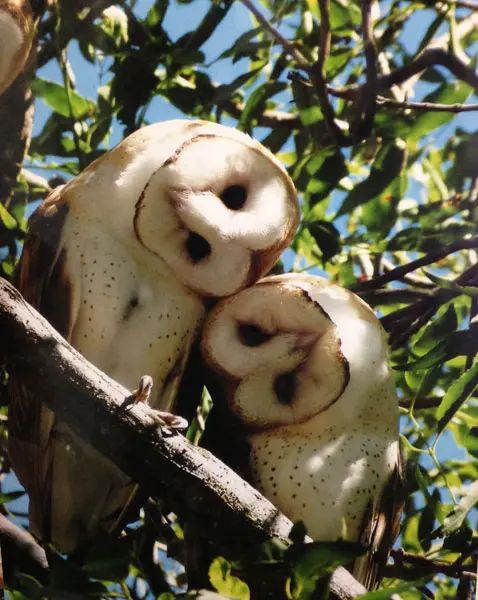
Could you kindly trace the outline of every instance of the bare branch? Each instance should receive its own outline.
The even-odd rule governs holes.
[[[432,252],[426,254],[422,257],[409,263],[400,266],[384,274],[364,282],[359,282],[350,288],[354,291],[359,291],[378,288],[389,282],[398,280],[405,275],[422,267],[433,263],[445,258],[449,255],[461,250],[478,248],[478,235],[473,237],[457,241]]]
[[[443,398],[439,397],[423,397],[425,398],[411,399],[404,399],[400,400],[399,404],[401,408],[409,409],[413,406],[413,410],[424,410],[432,408],[435,408],[441,404]]]
[[[395,565],[388,565],[385,571],[387,577],[399,578],[403,580],[416,580],[428,575],[441,574],[445,574],[451,577],[458,578],[465,576],[475,580],[477,579],[476,570],[476,557],[474,563],[463,565],[458,562],[452,563],[438,560],[430,559],[426,557],[405,552],[402,550],[392,550],[391,554],[395,562]]]
[[[454,54],[441,48],[429,48],[423,52],[414,60],[396,69],[390,73],[385,75],[379,76],[377,80],[377,89],[378,93],[385,92],[395,85],[401,84],[430,67],[438,65],[445,67],[459,79],[467,83],[478,93],[478,75],[463,61]],[[346,100],[353,101],[357,99],[363,93],[364,85],[356,85],[340,88],[334,88],[328,85],[328,92],[332,95]]]
[[[273,110],[264,110],[264,112],[256,117],[258,125],[260,126],[273,128],[282,126],[289,127],[292,129],[299,127],[300,123],[300,119],[296,114]],[[244,108],[244,104],[228,100],[220,105],[233,117],[239,119]]]
[[[452,4],[458,8],[465,8],[471,10],[478,10],[478,3],[474,2],[470,0],[440,0],[443,2],[447,4]]]
[[[459,79],[469,84],[474,90],[478,92],[478,75],[461,59],[451,52],[441,48],[429,48],[424,51],[414,60],[388,74],[379,78],[378,86],[380,91],[387,89],[394,85],[400,84],[409,79],[414,75],[419,73],[432,66],[440,65],[446,68]]]
[[[31,370],[42,383],[38,390],[47,406],[78,435],[111,460],[154,496],[166,497],[178,511],[188,514],[194,511],[199,518],[215,527],[216,531],[223,529],[231,540],[238,531],[245,538],[262,540],[274,536],[287,542],[292,524],[272,504],[234,472],[207,451],[192,445],[180,434],[166,435],[158,428],[155,411],[144,404],[133,405],[129,410],[118,410],[130,392],[96,368],[67,343],[37,311],[27,304],[16,289],[4,280],[0,278],[0,349],[11,363],[22,368]],[[341,599],[355,598],[366,591],[345,569],[339,568],[332,576],[331,590]]]
[[[285,38],[259,10],[253,3],[251,0],[240,0],[244,5],[256,18],[259,23],[270,33],[277,43],[283,47],[285,51],[295,59],[297,66],[309,71],[310,67],[309,62],[302,54],[294,44]]]
[[[420,110],[438,112],[449,112],[453,113],[470,112],[478,111],[478,104],[444,104],[425,102],[403,102],[379,96],[377,98],[377,105],[380,106],[389,107],[400,110]]]
[[[319,0],[320,16],[320,42],[318,59],[311,72],[310,76],[319,100],[319,105],[323,114],[326,127],[331,136],[339,145],[344,146],[351,145],[351,138],[342,132],[335,119],[335,112],[328,95],[326,81],[325,64],[330,52],[331,38],[331,34],[329,12],[329,6],[330,0]]]
[[[93,23],[95,19],[99,17],[106,8],[116,3],[116,0],[90,0],[84,8],[81,15],[77,19],[71,18],[63,25],[61,41],[57,38],[41,47],[38,52],[38,66],[42,67],[51,59],[58,55],[61,50],[66,47],[73,37],[77,37]],[[48,28],[51,24],[51,18],[44,23],[43,27]],[[57,18],[53,16],[53,22]]]
[[[367,138],[370,134],[373,127],[376,108],[377,82],[377,53],[373,36],[372,16],[371,16],[373,0],[365,0],[361,3],[362,13],[362,34],[365,58],[366,62],[366,81],[359,99],[359,104],[356,110],[355,122],[353,123],[351,128],[353,137],[358,141]]]

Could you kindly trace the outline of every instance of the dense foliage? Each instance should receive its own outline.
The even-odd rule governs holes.
[[[401,408],[401,434],[406,460],[407,492],[401,534],[380,593],[369,598],[387,598],[398,588],[402,598],[471,598],[477,561],[478,443],[478,341],[476,316],[478,304],[477,226],[478,210],[478,136],[473,113],[464,112],[464,104],[478,94],[478,77],[475,73],[478,5],[468,1],[386,0],[372,3],[355,0],[263,0],[256,2],[201,0],[125,0],[102,12],[112,2],[58,0],[39,10],[37,68],[30,81],[37,109],[31,143],[21,171],[0,205],[1,275],[11,277],[27,227],[27,216],[50,188],[75,175],[125,135],[150,122],[181,115],[232,124],[258,138],[285,163],[299,191],[302,217],[295,241],[279,268],[323,274],[360,294],[376,310],[389,334]],[[52,555],[53,589],[81,593],[78,597],[171,598],[184,584],[181,526],[173,515],[157,519],[158,506],[152,502],[145,508],[143,520],[120,541],[101,540],[88,556],[74,559]],[[210,568],[210,584],[227,598],[249,598],[248,579],[282,580],[285,598],[311,598],[317,576],[336,564],[349,562],[351,548],[317,547],[306,555],[269,544],[241,563],[217,557]],[[8,474],[8,462],[4,455],[2,511],[25,525],[25,501]],[[16,576],[12,599],[44,597],[39,583],[31,576]],[[7,406],[2,406],[2,428],[7,420]]]

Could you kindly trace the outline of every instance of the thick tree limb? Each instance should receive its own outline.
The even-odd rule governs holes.
[[[67,343],[38,312],[26,303],[17,290],[0,278],[0,349],[11,363],[34,368],[41,386],[42,398],[51,409],[81,437],[110,459],[145,488],[152,495],[167,497],[179,512],[194,512],[213,525],[252,539],[263,539],[274,536],[287,541],[292,523],[257,491],[207,451],[194,446],[179,434],[165,436],[158,426],[154,411],[144,404],[134,405],[128,410],[118,410],[130,392],[98,370]],[[347,599],[359,596],[366,590],[344,569],[340,568],[333,575],[331,589],[338,598]]]

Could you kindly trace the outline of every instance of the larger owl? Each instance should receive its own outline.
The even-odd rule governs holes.
[[[131,390],[145,373],[152,376],[155,383],[152,407],[171,411],[188,353],[205,316],[205,299],[231,295],[266,273],[293,237],[299,217],[294,187],[284,168],[262,145],[236,130],[208,122],[175,120],[146,127],[131,135],[64,186],[53,191],[34,216],[22,256],[17,287],[88,360]],[[67,553],[100,529],[112,530],[132,492],[131,480],[112,464],[79,439],[40,402],[40,390],[34,388],[28,374],[14,372],[10,420],[10,456],[16,472],[30,495],[30,523],[34,532]]]
[[[303,521],[311,537],[318,540],[359,540],[372,549],[367,557],[357,562],[355,572],[364,584],[372,586],[377,577],[377,562],[383,561],[397,533],[400,499],[399,493],[400,461],[398,438],[398,402],[387,357],[386,335],[370,308],[354,294],[323,279],[303,274],[289,274],[265,279],[233,297],[220,302],[208,316],[203,332],[201,344],[204,357],[215,374],[215,404],[206,429],[206,443],[210,449],[236,469],[293,521]]]
[[[34,32],[34,27],[32,10],[28,0],[0,0],[0,95],[10,86],[23,69],[29,55],[32,44]]]

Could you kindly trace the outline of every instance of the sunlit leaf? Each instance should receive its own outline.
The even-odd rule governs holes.
[[[249,588],[246,583],[232,574],[232,570],[231,563],[222,557],[217,557],[211,564],[209,570],[209,578],[211,583],[220,594],[223,594],[232,600],[249,600],[250,594]]]
[[[478,384],[478,362],[477,362],[469,369],[456,381],[451,384],[436,411],[436,417],[439,422],[438,428],[441,432],[455,413],[474,391]]]
[[[458,504],[451,514],[446,518],[443,524],[442,531],[445,535],[451,534],[460,528],[470,511],[475,507],[478,502],[478,482],[473,482],[468,488]]]
[[[65,117],[71,117],[78,119],[92,113],[94,109],[94,103],[73,90],[68,93],[65,87],[55,82],[36,77],[31,83],[32,89],[36,96],[40,98],[53,110],[57,113]]]

